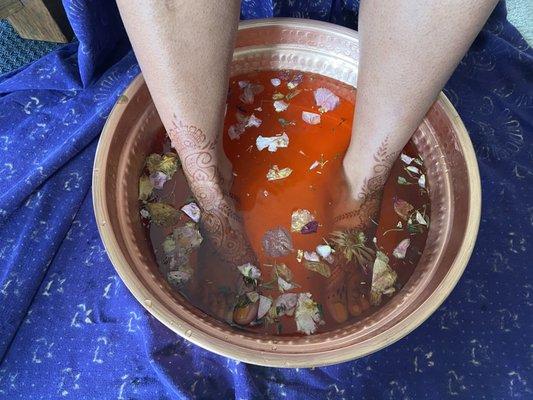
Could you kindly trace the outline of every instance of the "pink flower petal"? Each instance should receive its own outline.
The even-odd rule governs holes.
[[[320,123],[321,121],[321,116],[318,114],[310,112],[304,111],[302,113],[302,120],[307,123],[311,125],[316,125]]]
[[[340,101],[339,97],[332,92],[328,89],[324,88],[318,88],[314,93],[315,101],[321,112],[326,112],[334,110],[338,106]]]

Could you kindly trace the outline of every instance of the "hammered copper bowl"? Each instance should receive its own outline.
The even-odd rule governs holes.
[[[194,307],[169,286],[158,270],[151,246],[141,225],[138,201],[138,179],[155,134],[162,127],[142,76],[138,76],[128,88],[112,112],[102,133],[94,166],[93,193],[96,218],[102,239],[112,263],[131,292],[153,315],[170,329],[194,343],[215,353],[254,364],[283,367],[309,367],[343,362],[374,352],[402,338],[428,318],[450,293],[466,266],[475,243],[480,217],[480,180],[474,152],[465,128],[453,107],[442,92],[413,137],[413,141],[426,163],[431,201],[431,223],[427,243],[418,266],[409,281],[393,299],[371,316],[342,329],[305,337],[279,337],[240,331],[216,320]],[[296,69],[321,74],[355,86],[358,66],[358,32],[329,24],[305,20],[275,19],[244,22],[240,26],[232,67],[232,75],[254,70],[275,69]]]

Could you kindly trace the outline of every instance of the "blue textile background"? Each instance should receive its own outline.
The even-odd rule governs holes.
[[[90,192],[92,162],[98,136],[113,103],[139,70],[131,52],[114,3],[104,0],[62,0],[80,44],[67,45],[31,65],[0,77],[0,357],[0,399],[171,399],[186,398],[259,399],[263,398],[364,399],[533,398],[532,376],[532,314],[533,168],[533,51],[506,20],[505,5],[501,2],[445,88],[468,128],[477,153],[482,179],[484,202],[479,237],[471,262],[454,292],[429,320],[398,343],[363,359],[324,368],[283,370],[246,365],[212,354],[185,341],[157,322],[134,300],[116,274],[105,253],[95,225]],[[355,28],[358,4],[349,0],[242,0],[242,18],[289,16],[327,20]]]

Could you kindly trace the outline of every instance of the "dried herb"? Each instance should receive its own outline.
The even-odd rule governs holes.
[[[154,153],[148,156],[146,160],[146,166],[150,174],[151,174],[157,171],[164,173],[170,180],[174,174],[177,170],[180,164],[179,159],[176,153],[169,152],[161,155]]]
[[[345,231],[335,231],[330,236],[330,241],[335,251],[343,255],[348,262],[354,260],[361,266],[368,264],[374,257],[374,250],[366,246],[366,238],[363,232],[353,229],[349,229]]]
[[[304,266],[309,270],[318,273],[323,276],[327,278],[331,277],[331,271],[330,266],[321,261],[312,261],[304,260]]]
[[[146,203],[145,208],[149,213],[151,222],[165,227],[169,227],[174,225],[178,222],[179,218],[179,211],[172,206],[164,203],[157,202],[155,203]]]
[[[148,176],[144,175],[142,175],[139,180],[139,200],[144,201],[146,201],[151,197],[154,187],[151,181]]]

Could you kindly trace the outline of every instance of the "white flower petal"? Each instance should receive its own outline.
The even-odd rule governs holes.
[[[273,78],[272,80],[271,78],[271,83],[274,87],[278,87],[281,83],[281,80],[277,78]]]
[[[322,257],[326,259],[327,258],[331,255],[332,251],[332,248],[328,245],[318,245],[316,248],[316,252]]]
[[[258,136],[256,140],[256,145],[258,150],[261,151],[267,148],[271,152],[275,152],[279,148],[284,148],[288,147],[289,139],[286,133],[282,133],[272,137],[268,137]]]
[[[424,174],[423,174],[419,177],[418,181],[418,185],[422,188],[425,188],[426,186],[426,178]]]
[[[259,298],[259,302],[257,319],[260,319],[265,316],[268,312],[273,302],[269,297],[264,296],[260,295]]]
[[[312,125],[316,125],[320,123],[321,122],[321,118],[320,114],[313,113],[311,112],[303,111],[302,114],[302,120],[308,124]]]
[[[262,120],[258,118],[253,114],[249,117],[248,118],[245,127],[246,128],[253,127],[257,127],[261,126],[262,122]]]
[[[411,172],[416,174],[420,174],[420,170],[417,167],[413,166],[407,166],[406,169]]]
[[[402,153],[400,157],[403,162],[408,165],[415,159],[411,157],[410,157],[403,153]]]
[[[322,324],[320,311],[316,302],[311,299],[312,295],[309,293],[299,293],[295,313],[295,319],[297,330],[308,335],[309,335],[315,332],[318,324]]]
[[[181,210],[195,222],[199,222],[201,216],[201,212],[200,209],[196,203],[192,202],[181,207]]]
[[[419,211],[416,211],[416,220],[419,224],[427,226],[427,222]]]
[[[274,101],[273,105],[276,112],[280,112],[284,111],[288,108],[289,104],[281,100],[276,100],[278,101]]]
[[[256,279],[260,278],[261,274],[261,272],[257,267],[250,263],[246,263],[237,267],[237,268],[241,273],[244,276],[251,279]]]
[[[410,239],[408,238],[403,240],[396,246],[396,247],[393,251],[393,256],[398,259],[404,259],[406,255],[407,250],[410,244]]]

